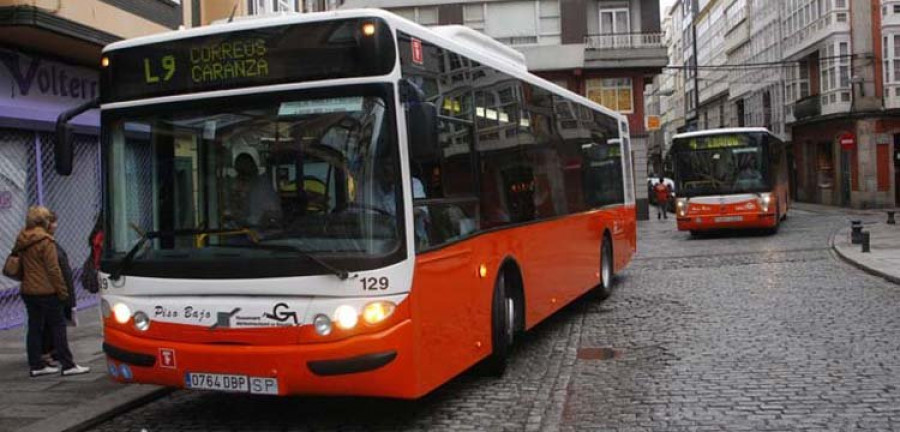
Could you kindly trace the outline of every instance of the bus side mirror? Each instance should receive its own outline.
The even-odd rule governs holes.
[[[427,102],[421,102],[417,103],[409,103],[407,110],[407,122],[408,140],[411,158],[418,160],[432,160],[440,158],[440,146],[438,136],[438,111],[434,104]]]
[[[56,140],[54,148],[55,169],[59,175],[66,176],[70,175],[73,170],[73,159],[74,155],[72,126],[68,122],[73,118],[88,110],[99,106],[99,99],[94,99],[83,104],[72,108],[60,114],[57,119],[56,124]]]
[[[56,126],[56,141],[54,147],[55,168],[58,174],[62,176],[67,176],[71,174],[73,170],[73,162],[74,156],[72,134],[72,127],[67,123],[62,123],[58,122]]]

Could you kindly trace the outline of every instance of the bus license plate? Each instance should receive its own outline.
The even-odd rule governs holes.
[[[721,217],[715,217],[714,220],[716,222],[739,222],[743,221],[743,217],[741,216],[725,216]]]
[[[191,389],[221,391],[226,392],[233,392],[278,395],[278,383],[276,378],[256,377],[251,377],[244,375],[216,374],[205,373],[186,373],[186,387]]]

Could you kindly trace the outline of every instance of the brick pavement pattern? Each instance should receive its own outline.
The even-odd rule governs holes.
[[[335,430],[641,431],[770,430],[900,430],[900,321],[897,317],[900,287],[868,275],[838,260],[829,249],[829,236],[851,218],[846,213],[795,209],[778,235],[730,234],[694,238],[674,230],[673,222],[646,221],[640,227],[640,252],[630,267],[618,277],[616,292],[604,303],[587,296],[528,333],[515,350],[507,374],[501,380],[465,373],[424,399],[412,402],[353,398],[272,398],[180,391],[103,424],[97,431],[241,430],[278,431]]]

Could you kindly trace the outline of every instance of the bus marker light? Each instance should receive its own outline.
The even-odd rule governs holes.
[[[362,27],[362,31],[363,35],[368,36],[373,36],[375,32],[375,25],[372,23],[364,23]]]
[[[335,311],[335,320],[338,326],[339,327],[346,330],[351,329],[356,326],[358,319],[358,314],[354,307],[347,305],[341,305]]]
[[[123,363],[120,367],[120,371],[121,377],[125,380],[130,381],[133,377],[132,371],[128,365]]]
[[[113,312],[115,319],[118,323],[123,324],[127,323],[131,316],[131,312],[129,307],[123,303],[117,303],[113,308]]]
[[[481,264],[478,271],[478,275],[482,278],[485,278],[487,275],[487,269],[486,265],[482,264]]]
[[[104,56],[101,60],[101,65],[104,69],[105,68],[109,67],[110,63],[110,61],[108,57]]]
[[[326,336],[330,334],[332,330],[332,321],[326,315],[322,314],[317,314],[314,318],[313,322],[316,333],[322,336]]]
[[[139,311],[134,314],[134,326],[137,330],[142,331],[147,331],[150,326],[150,319],[143,311]]]
[[[395,309],[394,303],[386,301],[375,301],[366,305],[362,313],[364,321],[368,324],[373,325],[385,320],[392,314]]]

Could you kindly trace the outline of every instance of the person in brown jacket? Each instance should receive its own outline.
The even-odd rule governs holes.
[[[43,351],[43,334],[46,328],[52,332],[55,350],[64,376],[88,373],[90,369],[75,364],[67,341],[65,318],[63,314],[63,308],[70,294],[59,265],[57,249],[50,231],[51,213],[46,207],[34,206],[29,208],[26,218],[26,227],[17,237],[15,247],[20,250],[20,258],[23,268],[23,276],[20,288],[20,292],[26,306],[28,316],[27,349],[31,377],[59,373],[59,368],[48,366],[42,357]]]

